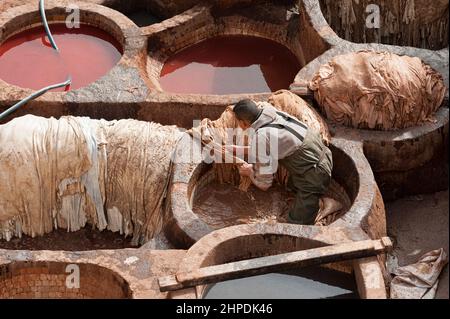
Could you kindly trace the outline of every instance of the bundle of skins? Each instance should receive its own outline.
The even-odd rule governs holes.
[[[25,234],[33,237],[46,234],[57,228],[75,232],[88,225],[101,231],[107,229],[131,237],[133,246],[144,243],[161,232],[167,218],[164,201],[170,179],[172,153],[182,133],[177,127],[160,125],[155,123],[132,120],[109,121],[67,116],[60,119],[38,117],[27,115],[0,126],[0,219],[0,239],[9,240],[14,237],[20,237]]]
[[[417,58],[401,56],[386,52],[361,51],[335,57],[329,63],[322,66],[310,82],[309,87],[314,91],[315,97],[325,116],[334,123],[354,128],[380,130],[391,130],[402,129],[419,125],[427,121],[433,121],[433,116],[443,103],[447,90],[441,74],[437,72]]]

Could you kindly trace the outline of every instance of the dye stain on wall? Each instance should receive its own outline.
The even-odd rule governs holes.
[[[170,57],[162,69],[160,82],[163,89],[168,92],[192,94],[233,94],[274,92],[281,89],[286,89],[293,81],[301,66],[295,55],[284,46],[273,41],[261,38],[245,36],[221,36],[209,39],[192,46]]]
[[[42,26],[23,31],[6,40],[0,47],[0,79],[10,84],[25,88],[37,90],[49,85],[64,82],[70,74],[73,80],[70,88],[56,89],[60,91],[81,88],[95,81],[99,78],[107,74],[109,70],[117,64],[122,54],[120,45],[111,35],[100,29],[87,25],[80,25],[80,28],[68,28],[63,24],[52,24],[50,29],[60,50],[59,54],[52,48]]]

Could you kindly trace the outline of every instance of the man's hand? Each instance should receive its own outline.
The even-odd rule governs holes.
[[[246,177],[250,177],[252,176],[254,171],[253,170],[253,165],[251,164],[243,164],[243,165],[239,167],[239,172],[241,176]]]

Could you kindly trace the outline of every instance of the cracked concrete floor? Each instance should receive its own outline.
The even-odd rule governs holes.
[[[402,266],[415,263],[424,254],[435,249],[444,248],[448,256],[449,253],[449,191],[434,194],[409,197],[392,202],[386,204],[388,231],[389,236],[393,239],[395,247],[394,251],[394,255],[398,258],[399,266]],[[441,275],[438,289],[436,299],[449,299],[449,269],[448,264]]]

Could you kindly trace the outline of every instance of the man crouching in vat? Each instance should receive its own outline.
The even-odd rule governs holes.
[[[239,151],[249,157],[247,162],[255,164],[243,164],[239,170],[241,176],[249,177],[254,185],[263,191],[267,191],[273,184],[274,175],[278,168],[278,162],[289,171],[288,190],[296,193],[295,202],[288,215],[287,219],[289,223],[308,225],[313,225],[319,212],[321,198],[326,192],[330,184],[333,165],[332,152],[323,142],[320,133],[308,127],[303,123],[286,113],[279,111],[269,103],[265,102],[258,104],[250,100],[243,100],[235,105],[233,111],[241,129],[249,131],[249,147],[241,147],[232,145],[224,147],[224,151],[232,151],[236,156]],[[324,207],[334,204],[326,201],[334,201],[330,199],[324,199]]]

